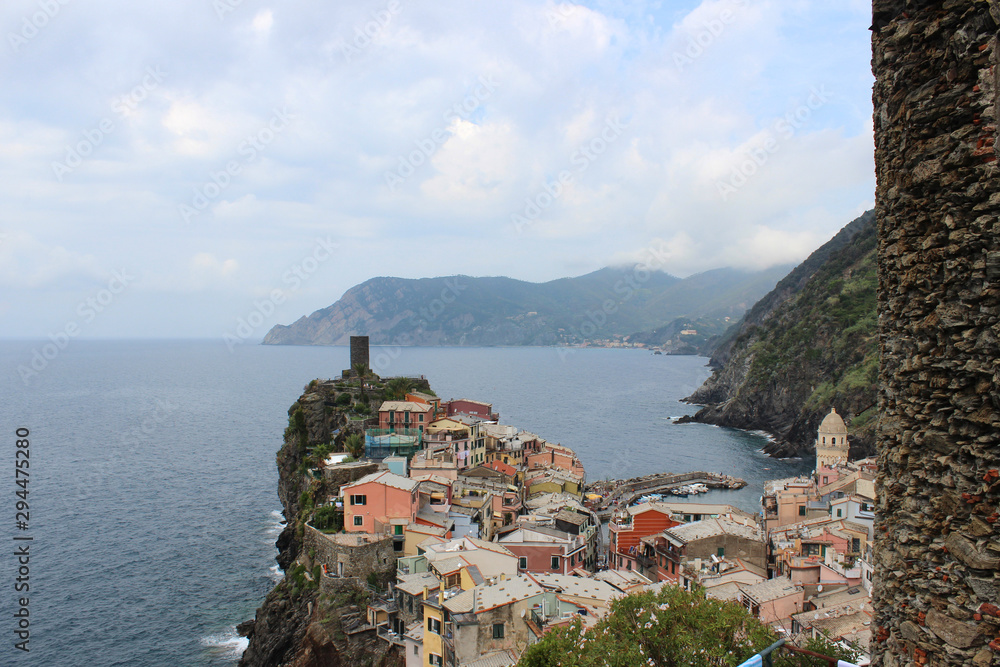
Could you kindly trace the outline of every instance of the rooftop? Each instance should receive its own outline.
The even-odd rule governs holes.
[[[742,586],[741,590],[760,604],[797,594],[802,594],[803,588],[799,585],[794,583],[789,579],[785,577],[779,577],[748,586]]]
[[[431,411],[432,407],[426,404],[404,401],[385,401],[380,406],[379,411],[415,412],[424,413]]]
[[[497,651],[485,654],[476,660],[470,662],[464,663],[465,667],[509,667],[518,663],[519,657],[514,650],[508,649],[507,650]]]
[[[667,529],[671,534],[687,543],[694,541],[722,535],[729,535],[755,541],[763,541],[763,533],[759,528],[747,526],[721,517],[719,518],[707,519],[682,525]]]
[[[444,605],[450,612],[457,613],[471,611],[477,613],[523,600],[542,594],[545,590],[530,578],[519,575],[500,580],[495,579],[492,584],[488,583],[475,587],[445,601]]]
[[[621,591],[616,587],[605,581],[592,578],[573,576],[572,575],[532,573],[528,576],[547,589],[562,593],[568,596],[587,598],[607,602],[621,595]]]
[[[430,572],[421,572],[421,573],[401,575],[397,575],[397,581],[396,588],[412,595],[418,595],[422,594],[425,587],[437,588],[440,583],[436,575]]]
[[[353,483],[342,486],[342,495],[347,495],[344,491],[369,483],[377,483],[386,486],[406,491],[412,491],[419,483],[415,480],[397,475],[387,471],[379,471],[363,477]]]

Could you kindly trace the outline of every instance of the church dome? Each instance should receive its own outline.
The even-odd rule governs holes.
[[[836,413],[836,409],[832,408],[830,413],[823,419],[819,428],[819,433],[834,434],[841,434],[846,435],[847,429],[845,422],[840,415]]]

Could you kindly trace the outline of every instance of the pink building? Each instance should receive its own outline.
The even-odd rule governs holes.
[[[366,476],[353,483],[342,487],[341,492],[344,498],[345,530],[349,532],[359,532],[389,534],[402,539],[407,525],[415,520],[418,509],[418,481],[385,471],[381,471]]]
[[[440,405],[446,412],[446,416],[451,417],[460,414],[465,414],[477,416],[486,421],[498,421],[500,416],[492,411],[492,404],[466,399],[453,399]]]
[[[803,611],[804,597],[804,590],[802,586],[784,577],[779,577],[748,586],[740,585],[740,604],[763,623],[770,625],[780,625],[786,628],[791,628],[791,615]]]
[[[589,564],[585,563],[587,555],[585,539],[551,528],[536,526],[530,527],[526,526],[517,529],[500,538],[499,543],[518,557],[518,572],[570,574],[575,568],[583,568]]]
[[[422,431],[426,425],[430,423],[434,408],[426,403],[420,403],[405,401],[384,401],[379,409],[379,428],[390,432],[399,429],[414,429]]]
[[[585,478],[585,469],[573,451],[559,445],[548,444],[539,451],[526,456],[525,462],[528,469],[553,468],[564,470],[581,479]]]

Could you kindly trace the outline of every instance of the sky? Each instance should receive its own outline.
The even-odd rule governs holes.
[[[335,302],[348,288],[375,276],[501,275],[535,282],[583,274],[605,266],[640,262],[681,277],[722,266],[757,269],[800,261],[875,202],[868,1],[832,0],[593,1],[576,4],[526,0],[496,2],[379,0],[342,3],[314,0],[175,0],[153,3],[125,0],[3,0],[0,14],[0,338],[226,337],[242,320],[247,341]]]

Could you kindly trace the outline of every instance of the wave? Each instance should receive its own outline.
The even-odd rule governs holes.
[[[284,577],[284,573],[281,569],[278,564],[273,564],[269,569],[269,575],[276,583],[281,581]]]
[[[238,636],[235,626],[232,626],[222,633],[211,635],[201,638],[200,642],[214,658],[232,658],[234,661],[239,660],[249,643],[249,638]]]

